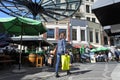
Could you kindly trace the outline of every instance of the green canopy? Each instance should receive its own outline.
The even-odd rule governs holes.
[[[37,35],[45,33],[47,31],[45,27],[43,25],[41,21],[37,21],[32,19],[20,17],[15,17],[11,18],[0,18],[0,32],[6,32],[10,34],[14,34],[19,35],[23,34],[26,35]]]
[[[96,48],[89,51],[93,52],[105,51],[109,50],[107,47],[100,47]]]
[[[100,47],[96,48],[96,51],[103,51],[110,50],[106,47]]]
[[[93,49],[89,51],[93,52],[97,52],[97,50],[95,49]]]

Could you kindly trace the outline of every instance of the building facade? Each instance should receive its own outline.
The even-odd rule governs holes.
[[[71,19],[71,20],[70,24],[71,22],[72,32],[71,31],[72,35],[71,38],[72,36],[72,41],[73,45],[83,45],[81,44],[90,45],[91,44],[96,47],[100,47],[102,44],[102,31],[101,33],[102,29],[101,31],[101,25],[100,24],[85,20],[83,20]],[[75,37],[76,36],[78,37]]]
[[[82,0],[82,2],[79,10],[74,14],[73,18],[75,18],[85,20],[91,21],[97,23],[99,23],[98,19],[96,17],[92,11],[92,7],[93,3],[97,0]]]
[[[71,44],[74,46],[78,45],[79,46],[83,45],[81,44],[87,45],[91,44],[96,47],[100,47],[102,44],[102,37],[101,28],[100,24],[85,20],[73,19],[68,19],[70,20],[60,21],[56,23],[47,23],[46,26],[48,30],[47,33],[46,33],[42,36],[47,39],[50,42],[54,44],[56,44],[58,39],[59,39],[59,33],[64,32],[66,35],[66,40]]]

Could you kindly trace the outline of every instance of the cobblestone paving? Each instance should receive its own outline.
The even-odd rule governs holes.
[[[56,78],[55,75],[54,68],[47,67],[43,68],[31,68],[27,69],[27,71],[25,73],[17,74],[10,72],[10,70],[6,71],[0,71],[0,80],[112,80],[111,75],[112,72],[115,67],[116,67],[117,63],[113,62],[109,63],[104,63],[105,62],[101,63],[97,63],[93,64],[89,63],[84,64],[78,63],[74,63],[72,68],[71,69],[72,74],[70,76],[65,73],[67,72],[61,71],[60,72],[60,78]]]

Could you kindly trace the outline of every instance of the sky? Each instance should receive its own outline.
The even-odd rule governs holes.
[[[13,17],[11,16],[10,16],[0,11],[0,18]],[[35,1],[38,2],[42,0],[32,0],[34,3]]]
[[[11,16],[10,16],[0,11],[0,18],[13,17]]]

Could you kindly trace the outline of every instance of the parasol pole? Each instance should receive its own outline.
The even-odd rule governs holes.
[[[22,41],[23,29],[23,22],[21,28],[21,34],[20,43],[20,47],[19,60],[19,71],[21,68],[21,60],[22,48]]]
[[[39,42],[39,51],[41,51],[41,39]]]
[[[39,40],[39,51],[41,51],[41,40],[43,39]],[[39,38],[41,38],[40,33],[39,34]]]

